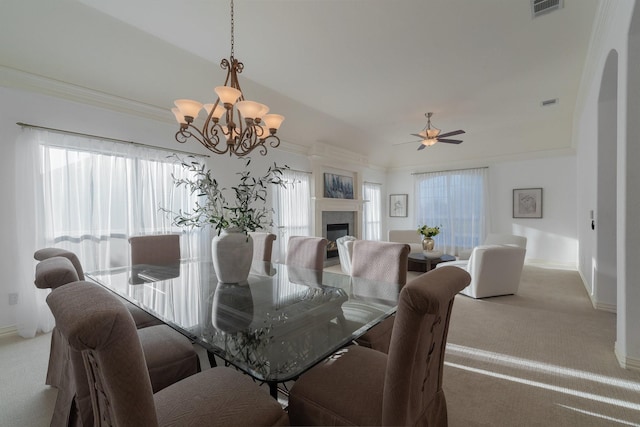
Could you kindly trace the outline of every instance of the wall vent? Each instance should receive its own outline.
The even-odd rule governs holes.
[[[562,8],[564,7],[564,0],[531,0],[532,19],[540,16]]]
[[[553,99],[551,99],[545,100],[541,102],[541,106],[544,107],[554,105],[556,105],[559,101],[558,97]]]

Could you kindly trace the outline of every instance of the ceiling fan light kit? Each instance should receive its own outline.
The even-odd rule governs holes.
[[[194,138],[209,150],[217,154],[234,154],[239,157],[244,157],[258,147],[261,155],[267,155],[266,141],[273,148],[279,147],[280,141],[276,133],[285,117],[278,114],[267,114],[270,108],[263,104],[245,99],[238,81],[238,74],[242,72],[244,65],[234,57],[234,4],[231,0],[231,51],[230,58],[222,60],[220,66],[228,72],[223,86],[219,86],[214,89],[218,99],[212,104],[203,104],[197,101],[182,99],[174,101],[175,107],[171,110],[181,127],[174,137],[179,143],[185,143],[189,138]],[[199,128],[194,123],[203,108],[207,115],[203,126]],[[224,123],[220,120],[224,117]],[[237,123],[233,120],[237,117]]]
[[[417,150],[425,149],[425,147],[432,146],[438,142],[450,143],[455,144],[459,144],[463,142],[462,140],[447,139],[447,137],[464,134],[465,130],[459,130],[448,132],[441,134],[441,130],[431,126],[431,118],[433,114],[432,111],[424,114],[427,118],[427,124],[423,130],[416,134],[410,134],[422,139],[421,143]]]

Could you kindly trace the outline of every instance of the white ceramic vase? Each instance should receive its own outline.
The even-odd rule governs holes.
[[[239,283],[247,280],[251,268],[253,253],[253,241],[250,235],[247,235],[238,228],[229,228],[224,230],[213,238],[212,243],[212,260],[218,281],[222,283]]]

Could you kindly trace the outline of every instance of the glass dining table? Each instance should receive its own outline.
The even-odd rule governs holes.
[[[271,395],[277,397],[278,384],[293,380],[313,366],[346,345],[395,312],[400,289],[399,285],[352,277],[342,274],[289,267],[285,265],[254,261],[249,278],[246,282],[235,284],[219,283],[211,260],[184,260],[178,264],[161,266],[137,265],[87,273],[89,279],[107,288],[181,333],[207,350],[210,360],[215,363],[214,355],[258,380],[269,385]]]

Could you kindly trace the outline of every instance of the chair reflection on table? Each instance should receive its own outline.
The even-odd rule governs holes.
[[[254,259],[251,266],[250,274],[254,275],[271,277],[275,275],[278,271],[273,267],[273,263],[269,261],[262,261]]]

